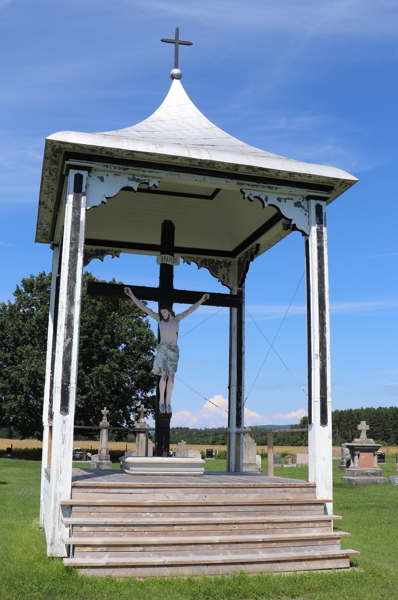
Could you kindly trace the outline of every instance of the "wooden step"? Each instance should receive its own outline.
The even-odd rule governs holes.
[[[153,500],[125,499],[121,498],[95,499],[89,494],[85,494],[87,498],[65,500],[61,500],[60,504],[64,506],[110,506],[114,507],[121,506],[159,507],[176,506],[199,506],[202,508],[205,506],[221,506],[276,505],[292,505],[292,503],[299,505],[309,504],[316,505],[332,502],[332,500],[320,499],[315,498],[286,500],[248,497],[236,498],[232,500],[228,498],[211,498],[205,497],[203,500],[183,498],[179,500]]]
[[[117,489],[121,490],[128,489],[181,489],[185,491],[193,489],[203,490],[208,488],[218,490],[229,490],[233,489],[246,491],[249,489],[284,489],[289,488],[293,489],[298,488],[316,489],[316,485],[313,483],[302,482],[298,483],[216,483],[212,482],[178,483],[166,483],[150,482],[146,483],[124,482],[102,482],[85,480],[83,481],[76,481],[72,483],[72,488],[103,489]]]
[[[65,545],[79,545],[94,546],[113,545],[126,546],[137,545],[141,546],[146,545],[187,545],[187,540],[191,544],[219,544],[227,542],[231,543],[260,542],[297,541],[321,539],[339,539],[342,537],[350,537],[351,533],[342,532],[337,532],[305,534],[261,535],[250,535],[234,536],[228,535],[208,536],[194,536],[188,540],[183,538],[170,536],[166,537],[149,537],[145,538],[137,537],[115,537],[109,538],[87,537],[80,537],[74,536],[62,539]]]
[[[72,525],[135,525],[140,526],[147,525],[158,526],[162,525],[166,526],[185,525],[191,526],[208,524],[212,525],[225,524],[278,523],[313,522],[325,522],[342,519],[342,517],[337,515],[287,516],[266,516],[252,517],[248,516],[230,517],[222,517],[221,515],[216,517],[197,517],[193,524],[192,519],[178,518],[157,519],[155,523],[153,519],[135,519],[134,517],[120,518],[97,517],[62,517],[63,524]]]
[[[359,555],[358,551],[337,549],[324,551],[296,551],[280,554],[271,554],[265,550],[247,550],[238,554],[233,554],[229,551],[208,552],[203,555],[185,552],[180,555],[154,556],[149,556],[143,553],[133,558],[74,558],[64,559],[64,565],[77,567],[82,573],[100,576],[112,575],[116,577],[143,577],[189,575],[212,575],[225,574],[237,571],[243,571],[247,573],[270,572],[286,572],[324,569],[349,568],[349,556]]]

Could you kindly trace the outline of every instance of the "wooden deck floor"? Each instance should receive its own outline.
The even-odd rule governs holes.
[[[206,471],[204,475],[133,475],[117,470],[110,470],[90,469],[74,468],[72,471],[72,482],[113,483],[133,483],[156,484],[162,485],[176,483],[180,484],[209,485],[218,484],[222,485],[229,484],[239,484],[244,485],[257,484],[298,484],[302,485],[308,482],[298,479],[282,477],[269,477],[265,475],[253,473],[232,473],[220,471]]]

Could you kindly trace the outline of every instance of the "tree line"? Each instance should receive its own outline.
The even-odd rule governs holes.
[[[377,442],[390,445],[398,445],[398,407],[371,407],[369,408],[336,410],[332,412],[332,431],[333,445],[340,445],[360,436],[360,432],[357,427],[361,421],[366,421],[369,426],[367,436]],[[184,439],[188,444],[207,445],[225,445],[227,437],[227,428],[216,428],[194,429],[179,427],[171,429],[171,443],[177,443]],[[279,446],[305,446],[308,442],[308,432],[286,433],[273,433],[273,444]],[[250,435],[259,446],[266,446],[268,442],[268,434],[267,429],[277,429],[281,426],[269,425],[251,427]],[[303,417],[299,424],[282,426],[292,431],[308,427],[308,417]]]

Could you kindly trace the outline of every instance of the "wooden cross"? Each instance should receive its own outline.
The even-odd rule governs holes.
[[[193,45],[193,43],[188,41],[183,41],[179,39],[179,34],[180,32],[178,27],[177,26],[175,33],[175,39],[171,39],[163,38],[161,40],[162,42],[175,44],[174,61],[174,69],[180,69],[180,45]]]
[[[358,424],[357,429],[361,431],[360,438],[361,439],[367,439],[366,431],[369,430],[370,427],[366,424],[366,421],[361,421],[359,425]]]
[[[163,308],[172,308],[173,303],[194,304],[202,297],[205,292],[197,292],[175,289],[173,284],[174,268],[172,263],[161,263],[159,274],[159,288],[152,288],[141,286],[129,286],[139,300],[150,300],[159,302],[159,310]],[[169,448],[170,426],[171,413],[161,413],[159,407],[160,402],[159,387],[159,376],[157,383],[155,422],[156,426],[156,445],[155,450],[156,456],[168,456]],[[115,297],[129,300],[124,291],[125,284],[114,284],[94,282],[89,282],[87,290],[89,295],[95,295]],[[166,219],[162,224],[161,231],[160,254],[169,257],[174,257],[175,247],[175,227],[172,221]],[[243,296],[238,294],[215,293],[211,292],[209,300],[203,304],[214,306],[240,308],[243,303]]]

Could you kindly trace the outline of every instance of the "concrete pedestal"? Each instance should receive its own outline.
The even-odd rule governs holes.
[[[345,470],[345,476],[341,478],[341,482],[350,483],[354,485],[381,484],[388,483],[388,478],[384,477],[384,473],[382,469],[378,468],[368,468],[370,469],[354,467],[350,467]]]
[[[176,475],[180,474],[185,475],[203,475],[205,461],[200,458],[155,457],[135,457],[126,455],[120,458],[121,464],[121,468],[127,473],[132,474],[165,475],[169,474]]]

